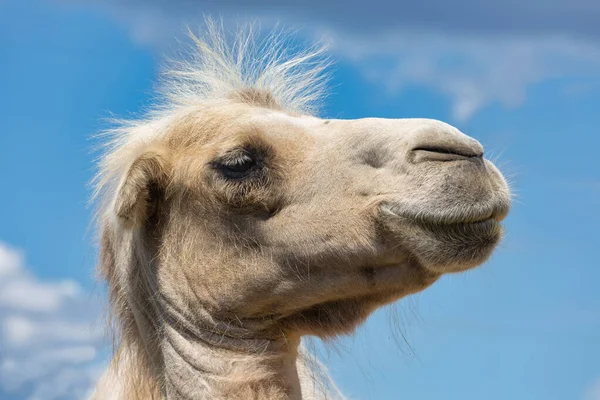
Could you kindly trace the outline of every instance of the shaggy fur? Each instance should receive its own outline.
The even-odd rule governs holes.
[[[482,145],[445,123],[429,120],[323,120],[312,116],[323,93],[325,60],[320,46],[290,53],[289,42],[274,34],[260,43],[250,29],[231,36],[209,20],[204,38],[192,37],[196,47],[188,61],[177,62],[164,76],[159,104],[140,121],[123,121],[106,135],[106,143],[94,182],[101,241],[99,273],[108,285],[116,356],[98,388],[94,399],[342,399],[321,365],[298,348],[303,335],[329,337],[350,332],[376,308],[432,285],[441,274],[475,267],[485,261],[502,236],[499,222],[509,210],[509,193],[501,173],[482,156]]]

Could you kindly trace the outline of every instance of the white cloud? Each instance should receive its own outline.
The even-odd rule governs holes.
[[[62,369],[69,369],[75,366],[83,366],[83,369],[88,369],[86,365],[93,361],[97,358],[98,352],[94,346],[86,345],[84,346],[58,347],[50,349],[44,349],[26,354],[21,354],[19,358],[6,358],[0,365],[0,372],[2,375],[2,380],[7,388],[19,388],[29,383],[36,386],[44,384],[47,379],[48,375],[57,376]],[[50,379],[51,383],[56,383],[56,378]]]
[[[61,370],[57,375],[55,381],[51,382],[47,381],[40,383],[27,400],[38,400],[63,399],[65,393],[69,393],[70,398],[81,400],[82,399],[89,399],[93,393],[90,387],[90,383],[96,382],[102,373],[104,368],[96,367],[92,368],[81,369],[77,368],[66,368]]]
[[[356,36],[334,32],[328,33],[337,52],[357,65],[369,80],[385,87],[389,94],[394,95],[408,85],[419,85],[448,96],[452,101],[453,118],[463,121],[470,118],[481,109],[493,103],[499,103],[507,108],[514,108],[522,105],[530,88],[540,82],[569,75],[600,76],[600,47],[592,42],[561,37],[482,36],[449,35],[400,31],[393,31],[375,36]]]
[[[600,378],[598,378],[598,380],[591,385],[586,392],[584,396],[583,400],[600,400]]]
[[[26,393],[28,400],[83,399],[94,385],[104,367],[105,361],[101,354],[105,346],[104,336],[98,320],[100,304],[84,292],[80,285],[70,280],[56,281],[42,281],[27,269],[23,253],[0,242],[0,350],[0,393]]]
[[[65,280],[57,282],[42,282],[30,274],[24,267],[22,253],[0,243],[0,288],[0,309],[7,308],[14,310],[41,312],[56,312],[62,304],[81,295],[81,289],[77,283],[71,280]]]
[[[1,243],[0,244],[0,278],[5,279],[12,276],[16,274],[20,268],[22,264],[23,255],[19,252],[15,250],[9,248]]]
[[[28,319],[18,316],[9,316],[2,321],[2,328],[4,341],[11,345],[15,345],[20,346],[29,343],[34,333],[34,328],[32,323]]]
[[[83,343],[93,340],[102,340],[102,332],[93,329],[90,320],[82,322],[76,322],[61,320],[57,320],[54,318],[27,317],[20,315],[10,315],[2,321],[1,326],[5,341],[14,347],[28,346],[33,344],[61,343]]]
[[[55,283],[44,283],[36,281],[33,277],[24,274],[16,279],[9,280],[2,285],[2,292],[0,292],[0,307],[5,307],[18,308],[25,311],[54,312],[67,300],[75,298],[80,293],[80,288],[75,282],[68,280]]]

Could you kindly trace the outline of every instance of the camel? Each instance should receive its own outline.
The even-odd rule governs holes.
[[[157,106],[140,119],[122,122],[108,134],[95,181],[100,237],[99,273],[108,285],[115,348],[113,361],[97,386],[93,399],[255,399],[260,400],[343,399],[323,367],[310,361],[300,343],[306,335],[329,338],[350,333],[376,309],[427,288],[443,275],[468,270],[485,262],[503,236],[502,223],[510,207],[510,191],[500,171],[483,156],[482,144],[447,123],[428,119],[328,119],[318,117],[317,106],[326,91],[325,69],[328,63],[322,45],[290,50],[290,42],[273,35],[261,42],[254,33],[231,35],[210,20],[204,35],[194,37],[194,50],[184,61],[174,62],[164,75]]]

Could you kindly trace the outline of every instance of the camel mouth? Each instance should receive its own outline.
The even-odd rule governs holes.
[[[413,218],[405,217],[413,224],[439,240],[453,242],[457,237],[468,238],[474,240],[480,239],[484,245],[491,239],[499,238],[502,233],[502,226],[501,222],[502,218],[496,215],[491,215],[487,216],[466,218],[462,220],[449,222],[447,220],[436,218]]]
[[[381,211],[388,216],[407,220],[417,225],[431,228],[450,229],[458,227],[475,227],[485,225],[494,225],[494,223],[500,223],[505,219],[508,214],[508,206],[499,204],[491,207],[484,207],[480,210],[470,210],[466,208],[459,213],[450,211],[449,212],[436,214],[418,211],[419,212],[412,212],[398,205],[388,204],[381,205]]]
[[[480,237],[484,235],[495,235],[498,230],[502,230],[502,226],[499,220],[493,217],[482,219],[472,221],[456,222],[452,223],[426,222],[421,221],[416,223],[421,227],[437,236],[450,235],[456,235]]]

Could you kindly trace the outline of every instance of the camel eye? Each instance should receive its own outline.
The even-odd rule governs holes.
[[[241,179],[246,177],[256,170],[258,166],[257,160],[253,156],[253,155],[247,152],[242,152],[235,154],[231,154],[217,161],[217,168],[226,178],[233,179]]]

